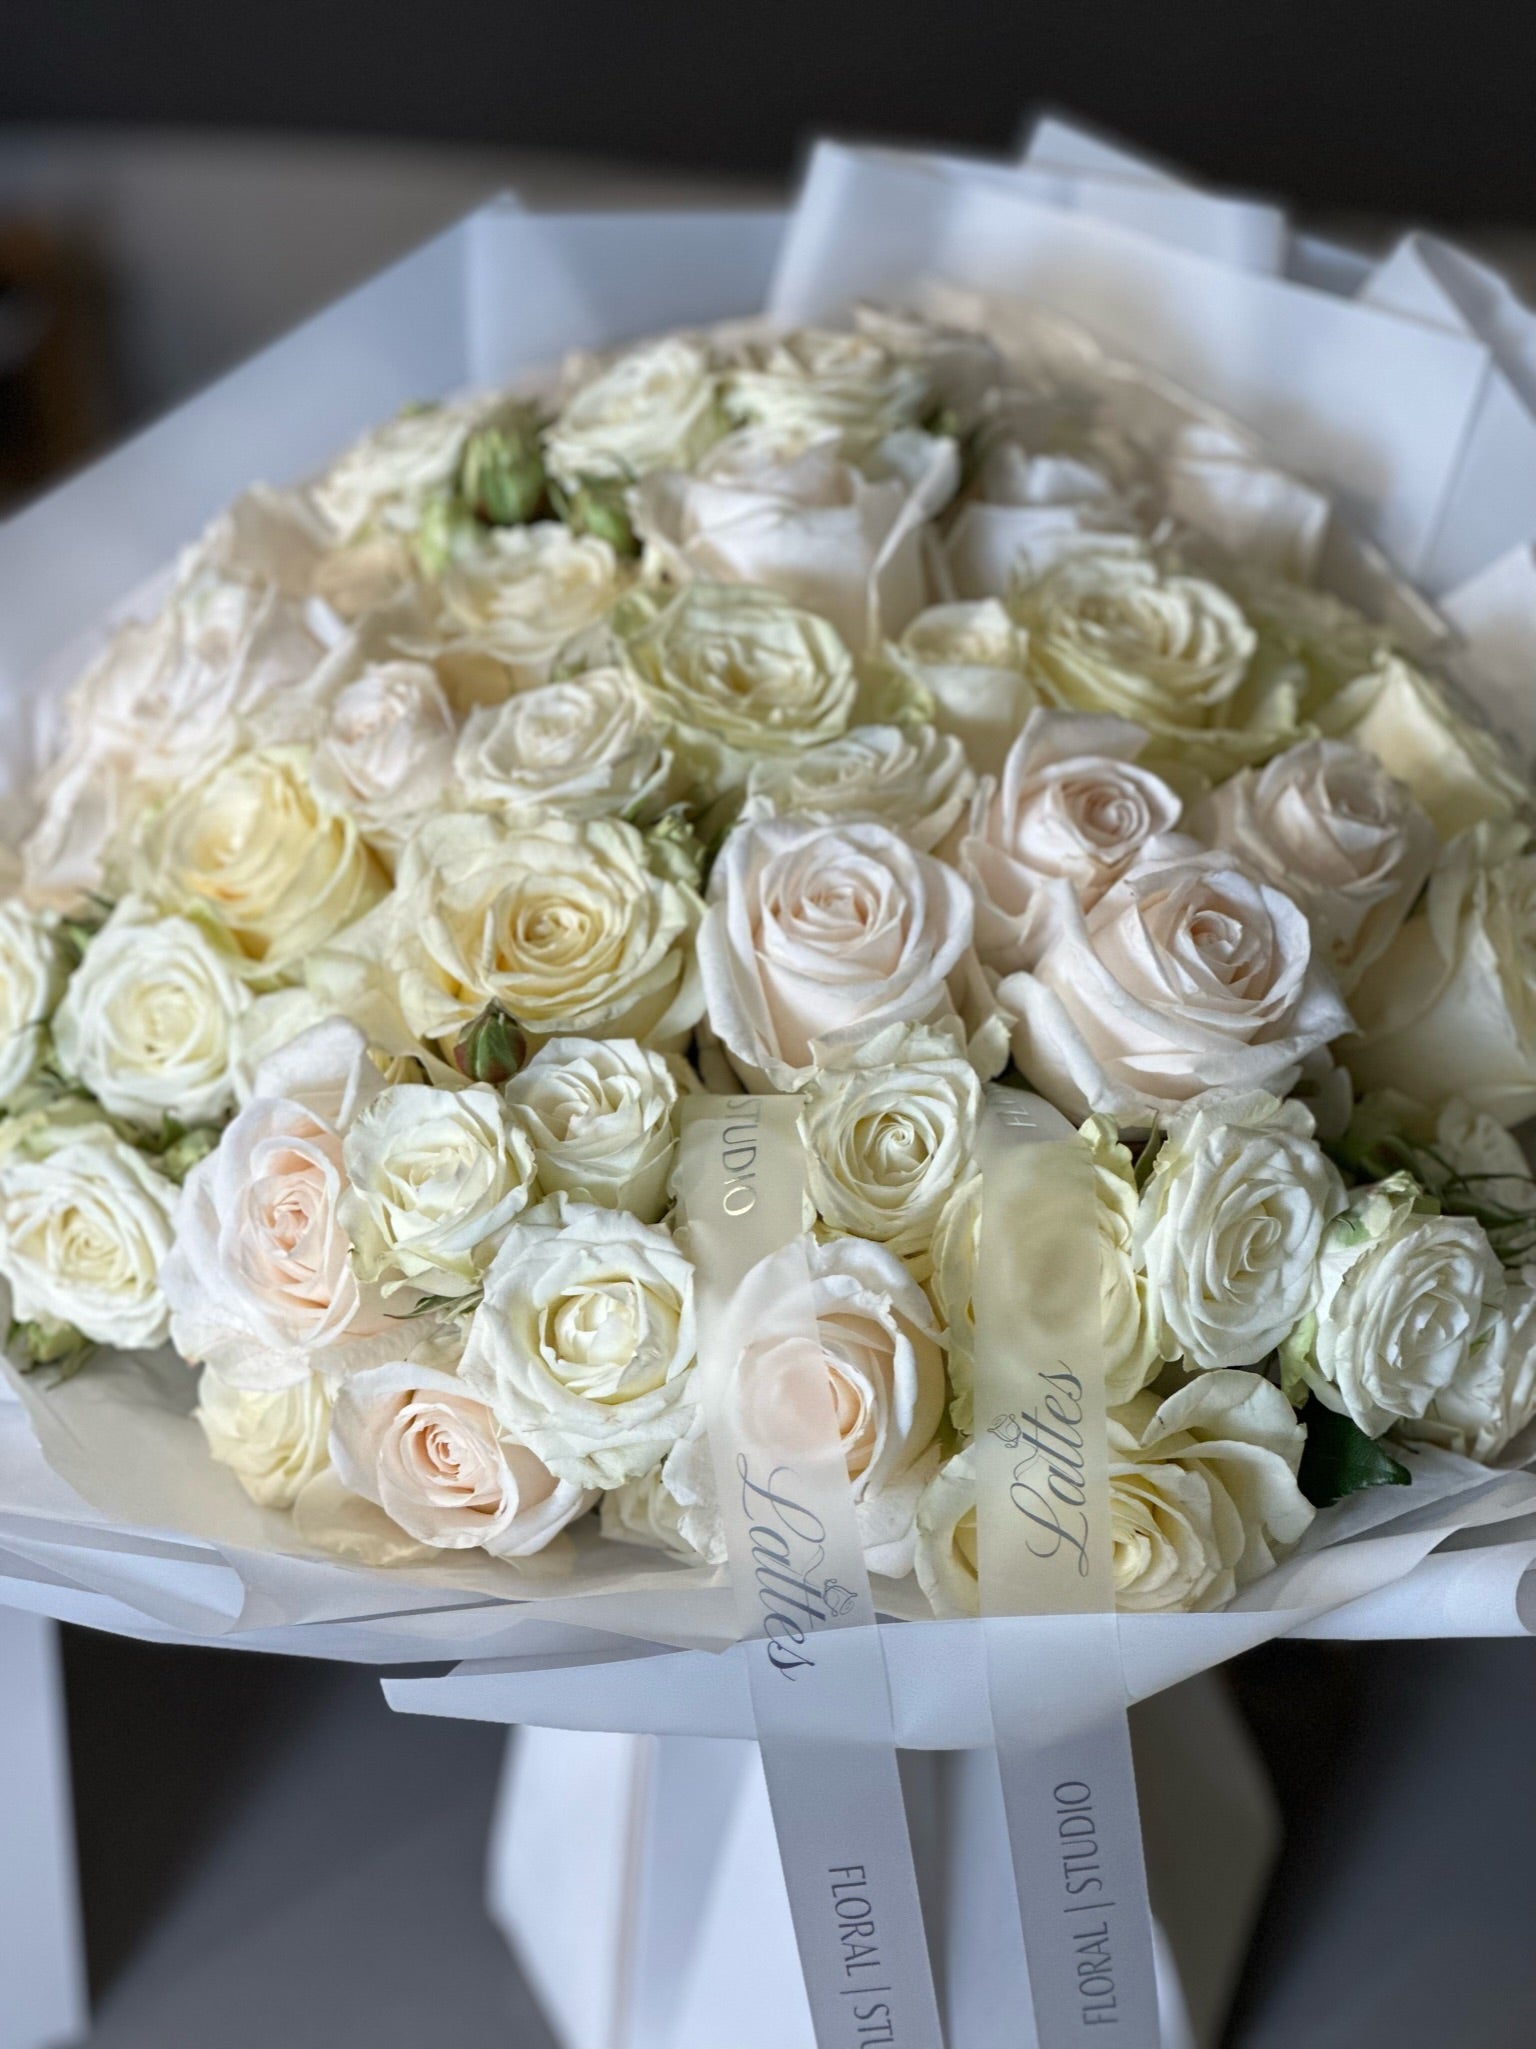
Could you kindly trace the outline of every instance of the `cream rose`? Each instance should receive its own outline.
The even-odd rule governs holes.
[[[0,1106],[14,1100],[33,1076],[47,1048],[47,1025],[65,985],[65,968],[55,918],[30,908],[13,898],[0,899]]]
[[[557,1197],[513,1226],[487,1276],[483,1301],[474,1315],[461,1369],[465,1387],[489,1404],[506,1433],[535,1452],[557,1476],[580,1486],[614,1487],[651,1469],[690,1424],[696,1338],[692,1267],[666,1231],[618,1211]]]
[[[206,1367],[200,1377],[195,1415],[206,1439],[210,1457],[229,1468],[248,1496],[260,1507],[290,1509],[304,1485],[329,1465],[330,1398],[318,1373],[280,1389],[258,1391],[230,1386]]]
[[[1122,719],[1036,710],[1008,752],[999,778],[984,777],[972,801],[968,828],[958,842],[957,862],[976,895],[977,952],[987,966],[1002,974],[1032,966],[1037,950],[1035,906],[1043,882],[1065,880],[1085,912],[1131,867],[1151,839],[1170,833],[1180,818],[1180,800],[1162,779],[1136,763],[1148,736]]]
[[[1498,738],[1458,712],[1443,686],[1396,656],[1382,656],[1377,666],[1339,691],[1317,714],[1325,732],[1373,755],[1388,773],[1408,788],[1443,841],[1479,822],[1505,820],[1529,803],[1530,794],[1524,779],[1511,767]]]
[[[1422,1213],[1420,1185],[1402,1173],[1352,1193],[1347,1209],[1332,1222],[1322,1240],[1312,1307],[1281,1353],[1288,1375],[1305,1384],[1327,1407],[1350,1417],[1368,1436],[1378,1437],[1400,1418],[1415,1422],[1436,1402],[1481,1404],[1486,1388],[1499,1385],[1498,1325],[1505,1292],[1504,1274],[1481,1226],[1470,1218]]]
[[[797,753],[840,735],[849,724],[857,688],[853,662],[842,640],[827,622],[774,592],[751,585],[695,582],[647,616],[626,638],[626,658],[655,712],[675,725],[691,753],[698,755],[700,779],[722,789],[742,782],[751,756]]]
[[[370,844],[392,857],[418,821],[440,804],[453,764],[458,725],[433,669],[422,661],[390,660],[363,666],[331,699],[311,757],[310,782],[323,801],[351,815]]]
[[[926,1255],[942,1208],[970,1168],[982,1103],[981,1083],[953,1037],[921,1027],[889,1026],[858,1046],[829,1051],[817,1064],[798,1115],[810,1191],[820,1217],[833,1229],[880,1242],[902,1255]]]
[[[669,1491],[662,1476],[661,1466],[647,1474],[603,1493],[599,1503],[601,1536],[607,1540],[659,1550],[690,1561],[724,1562],[724,1540],[716,1519],[713,1534],[702,1539],[706,1547],[702,1552],[695,1541],[699,1517],[690,1514]]]
[[[663,805],[673,779],[673,757],[664,731],[634,679],[619,667],[594,669],[517,694],[501,705],[471,710],[453,760],[458,786],[469,805],[513,811],[547,808],[573,819],[640,813]]]
[[[1489,1337],[1481,1367],[1477,1375],[1453,1381],[1429,1403],[1421,1417],[1398,1421],[1392,1434],[1405,1441],[1433,1443],[1485,1464],[1495,1460],[1536,1418],[1536,1267],[1526,1265],[1508,1277],[1504,1301]]]
[[[969,889],[954,871],[912,849],[884,825],[856,823],[835,827],[768,819],[737,826],[715,863],[698,948],[710,1023],[745,1076],[762,1075],[772,1088],[796,1088],[811,1069],[813,1041],[847,1042],[890,1023],[922,1023],[957,1014],[949,978],[961,976],[971,947],[972,905]]]
[[[635,528],[659,566],[671,574],[770,587],[829,622],[849,648],[861,652],[902,631],[928,600],[928,577],[924,546],[926,526],[952,495],[959,476],[959,455],[952,441],[912,433],[869,458],[867,473],[842,460],[835,441],[821,441],[792,455],[781,455],[757,433],[747,433],[718,444],[694,475],[671,469],[648,476],[634,491]]]
[[[345,1134],[342,1157],[347,1186],[340,1200],[340,1220],[351,1242],[354,1268],[363,1282],[380,1284],[386,1297],[408,1288],[428,1296],[460,1297],[478,1288],[515,1217],[528,1205],[534,1170],[533,1150],[495,1089],[481,1083],[458,1091],[406,1084],[386,1088],[364,1108]]]
[[[176,1209],[174,1245],[160,1270],[176,1348],[189,1362],[210,1365],[230,1387],[263,1392],[306,1383],[314,1370],[333,1385],[344,1373],[375,1361],[401,1342],[401,1323],[388,1319],[381,1296],[358,1281],[339,1210],[346,1185],[342,1141],[353,1120],[381,1085],[361,1033],[337,1020],[308,1032],[265,1062],[257,1078],[257,1095],[226,1129],[216,1150],[190,1171]]]
[[[1348,1029],[1351,1021],[1326,975],[1315,964],[1307,920],[1290,899],[1215,855],[1175,852],[1161,859],[1155,846],[1085,914],[1065,882],[1050,883],[1041,893],[1047,915],[1035,970],[1006,977],[997,999],[1013,1021],[1014,1058],[1034,1086],[1072,1117],[1100,1110],[1126,1123],[1147,1125],[1212,1088],[1287,1090],[1303,1057]]]
[[[79,1079],[111,1115],[152,1127],[171,1119],[185,1126],[217,1122],[235,1103],[236,1031],[252,1000],[243,978],[244,960],[229,942],[188,917],[162,917],[145,904],[126,897],[88,944],[53,1021],[55,1049],[62,1070]]]
[[[917,1536],[915,1518],[918,1499],[940,1460],[938,1432],[946,1397],[943,1356],[929,1303],[890,1249],[848,1236],[818,1244],[807,1241],[813,1312],[830,1383],[834,1418],[851,1485],[857,1525],[868,1569],[894,1579],[911,1573]],[[713,1531],[718,1525],[718,1509],[707,1437],[696,1430],[679,1443],[663,1467],[664,1483],[692,1516],[683,1527]]]
[[[982,1180],[978,1173],[961,1182],[951,1193],[937,1219],[930,1247],[930,1273],[927,1286],[940,1320],[952,1386],[950,1414],[954,1427],[966,1436],[973,1430],[975,1322],[974,1295],[982,1216]]]
[[[1117,484],[1088,463],[1064,454],[1029,454],[1017,440],[994,439],[941,545],[951,585],[963,599],[997,598],[1017,582],[1038,580],[1075,554],[1140,553],[1142,544],[1133,510]]]
[[[0,1278],[9,1284],[13,1319],[67,1325],[94,1342],[127,1350],[149,1349],[165,1341],[168,1307],[158,1276],[170,1244],[175,1185],[85,1106],[31,1112],[0,1124]]]
[[[676,1139],[677,1083],[665,1059],[631,1041],[564,1037],[551,1040],[506,1087],[513,1115],[532,1146],[540,1188],[547,1194],[562,1193],[581,1201],[625,1210],[646,1223],[656,1223],[665,1212]]]
[[[1123,1612],[1217,1609],[1273,1567],[1282,1551],[1298,1542],[1314,1515],[1296,1482],[1305,1435],[1281,1391],[1255,1374],[1225,1370],[1202,1376],[1162,1402],[1146,1392],[1110,1413],[1111,1497],[1116,1605]],[[916,1567],[920,1583],[939,1616],[976,1614],[979,1603],[976,1533],[977,1451],[971,1445],[945,1464],[919,1503]]]
[[[604,619],[622,593],[625,581],[612,546],[594,535],[577,535],[559,521],[493,529],[472,553],[453,560],[437,585],[443,610],[445,664],[463,669],[487,665],[502,676],[502,689],[481,692],[466,682],[463,695],[499,698],[511,689],[531,688],[548,680],[561,651]]]
[[[1261,1092],[1215,1097],[1172,1118],[1143,1195],[1135,1233],[1137,1253],[1167,1332],[1190,1371],[1257,1365],[1288,1336],[1311,1302],[1322,1232],[1346,1201],[1339,1175],[1314,1142],[1312,1117],[1302,1104]]]
[[[516,1558],[536,1553],[593,1504],[593,1492],[556,1477],[528,1448],[505,1435],[490,1410],[454,1375],[406,1362],[387,1362],[349,1377],[337,1396],[330,1437],[331,1457],[343,1485],[378,1506],[409,1535],[436,1549],[480,1548],[497,1557]]]
[[[1522,826],[1481,825],[1452,841],[1431,877],[1422,907],[1400,930],[1351,995],[1360,1034],[1341,1051],[1360,1091],[1394,1087],[1434,1108],[1455,1095],[1510,1126],[1536,1114],[1536,863]]]
[[[455,481],[470,432],[493,410],[495,402],[479,399],[455,403],[412,405],[365,434],[341,455],[311,492],[311,498],[338,542],[353,542],[369,530],[381,527],[408,534],[416,532],[429,501],[448,492]]]
[[[898,831],[920,852],[932,852],[945,840],[964,813],[976,783],[960,740],[927,724],[861,725],[798,756],[765,756],[753,761],[748,771],[746,812],[750,817],[781,816],[824,822],[853,818],[875,821]]]
[[[544,434],[544,456],[549,472],[569,490],[588,480],[632,480],[662,469],[691,469],[726,430],[727,422],[719,404],[718,380],[707,344],[675,335],[632,348],[581,380]]]
[[[381,986],[393,992],[406,1025],[417,1038],[447,1044],[490,1003],[497,1003],[537,1039],[567,1035],[633,1037],[652,1044],[681,1039],[702,1015],[703,999],[692,944],[702,907],[689,889],[651,873],[642,836],[622,821],[503,820],[482,814],[449,814],[431,819],[405,847],[392,896],[311,967],[312,987],[346,1014],[358,1016]]]
[[[930,402],[930,380],[921,363],[892,353],[870,334],[807,328],[746,345],[724,382],[725,409],[736,422],[753,427],[779,450],[790,454],[833,435],[846,453],[861,454],[898,429],[916,425]]]
[[[146,816],[135,841],[129,870],[135,894],[163,912],[205,916],[221,926],[247,961],[252,978],[270,983],[297,978],[309,953],[369,908],[389,886],[351,816],[326,804],[311,784],[307,749],[284,747],[236,756]]]
[[[1193,814],[1190,829],[1293,898],[1310,919],[1318,955],[1346,993],[1390,943],[1427,878],[1438,850],[1434,829],[1405,786],[1386,773],[1372,755],[1339,741],[1315,740],[1288,749],[1258,770],[1244,769],[1219,786]]]
[[[885,649],[885,660],[893,674],[917,694],[920,707],[941,732],[958,737],[975,767],[984,774],[1000,774],[1010,747],[1030,714],[1041,702],[1040,692],[1028,676],[1028,639],[997,600],[932,606],[912,621],[898,643]]]

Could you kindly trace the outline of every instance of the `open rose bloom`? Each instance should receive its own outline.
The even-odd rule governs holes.
[[[1290,285],[930,159],[822,149],[797,214],[554,221],[491,207],[0,533],[0,1276],[9,1332],[0,1519],[132,1528],[143,1540],[71,1563],[89,1618],[338,1646],[390,1661],[512,1654],[528,1621],[699,1650],[733,1641],[731,1525],[708,1349],[716,1284],[678,1161],[711,1101],[789,1100],[801,1175],[795,1310],[817,1351],[799,1419],[846,1472],[853,1566],[880,1614],[948,1633],[996,1604],[977,1500],[1012,1419],[979,1403],[999,1368],[989,1308],[999,1258],[987,1133],[1019,1103],[1062,1120],[1091,1348],[1090,1449],[1106,1476],[1106,1571],[1146,1691],[1353,1600],[1402,1620],[1461,1530],[1459,1598],[1510,1630],[1526,1555],[1500,1526],[1536,1506],[1536,1190],[1513,1128],[1536,1112],[1536,572],[1503,574],[1495,634],[1474,572],[1531,539],[1510,490],[1465,469],[1488,351],[1473,328]],[[1280,337],[1253,362],[1225,363],[1218,331]]]

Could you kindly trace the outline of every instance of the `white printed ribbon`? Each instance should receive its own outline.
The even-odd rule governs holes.
[[[983,1212],[974,1297],[978,1571],[993,1723],[1039,2049],[1109,2040],[1131,2049],[1156,2049],[1159,2035],[1152,1937],[1114,1599],[1106,1390],[1100,1315],[1099,1238],[1091,1156],[1067,1120],[1036,1096],[990,1087],[982,1132]],[[1030,1617],[1026,1629],[1003,1618]]]
[[[699,1385],[767,1783],[818,2049],[942,2049],[942,2038],[901,1788],[884,1654],[817,1330],[804,1245],[806,1183],[793,1098],[686,1098],[676,1180],[696,1271]]]

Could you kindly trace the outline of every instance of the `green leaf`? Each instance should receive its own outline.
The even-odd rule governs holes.
[[[1327,1507],[1355,1492],[1370,1487],[1411,1485],[1412,1476],[1407,1467],[1391,1456],[1380,1442],[1369,1438],[1348,1416],[1334,1412],[1315,1398],[1309,1401],[1301,1416],[1307,1433],[1298,1479],[1301,1492],[1318,1508]]]

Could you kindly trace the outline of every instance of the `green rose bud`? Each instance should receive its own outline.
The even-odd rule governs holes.
[[[502,425],[485,427],[468,437],[460,467],[459,486],[460,496],[474,516],[491,525],[515,525],[531,521],[545,496],[546,481],[534,417],[528,410],[511,413]]]
[[[574,532],[588,534],[605,541],[621,556],[637,556],[639,547],[630,519],[626,501],[627,485],[623,479],[586,479],[573,490],[552,492],[554,503],[562,519]]]
[[[219,1139],[219,1130],[211,1126],[197,1126],[176,1135],[158,1156],[155,1163],[162,1173],[180,1184],[191,1169],[215,1150]]]
[[[460,1031],[452,1050],[453,1064],[470,1081],[501,1085],[519,1072],[527,1057],[527,1037],[514,1019],[498,1004],[493,1002]]]
[[[19,1371],[28,1372],[42,1368],[54,1369],[59,1378],[67,1378],[80,1369],[96,1348],[94,1343],[71,1325],[41,1318],[33,1320],[12,1322],[8,1335],[8,1352]]]

